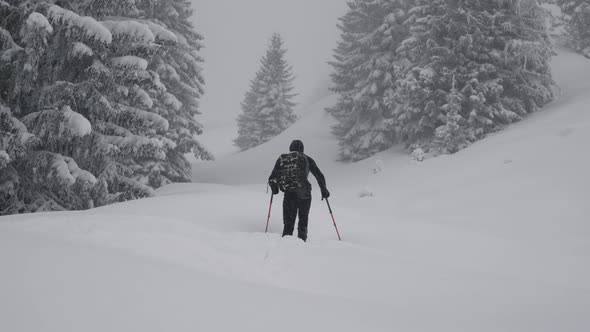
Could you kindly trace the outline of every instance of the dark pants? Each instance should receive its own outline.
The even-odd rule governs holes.
[[[299,215],[298,230],[298,237],[304,241],[307,239],[308,223],[308,217],[311,205],[311,198],[307,198],[303,199],[299,198],[297,194],[292,192],[284,192],[283,209],[283,219],[284,223],[283,236],[289,235],[289,236],[293,235],[294,228],[297,215]]]

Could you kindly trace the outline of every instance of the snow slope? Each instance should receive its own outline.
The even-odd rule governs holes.
[[[309,108],[302,120],[273,141],[246,152],[225,157],[213,163],[195,163],[195,184],[172,185],[161,189],[155,198],[125,203],[89,211],[0,217],[0,331],[437,331],[588,331],[590,327],[590,249],[589,236],[590,160],[586,145],[590,140],[590,80],[590,61],[562,50],[552,63],[556,78],[562,89],[562,96],[547,109],[455,155],[428,159],[422,163],[413,162],[404,152],[393,150],[355,164],[337,163],[337,142],[329,134],[330,119],[321,110],[335,101],[332,96]],[[309,243],[281,237],[281,198],[275,198],[269,234],[263,234],[268,204],[265,182],[278,154],[285,151],[293,138],[301,138],[327,178],[333,208],[344,242],[338,242],[325,205],[315,196],[311,211]],[[385,165],[384,171],[373,174],[377,159]],[[374,196],[359,197],[360,192]]]

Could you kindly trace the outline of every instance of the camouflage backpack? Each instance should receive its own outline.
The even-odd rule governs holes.
[[[281,155],[279,162],[279,171],[278,181],[281,191],[298,192],[304,188],[309,171],[309,162],[306,156],[300,152],[294,151],[290,153]]]

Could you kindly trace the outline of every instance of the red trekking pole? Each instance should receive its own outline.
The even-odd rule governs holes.
[[[329,201],[327,197],[326,200],[329,210],[334,226],[336,230],[336,231],[339,241],[343,241],[342,240],[339,233],[338,228],[336,224],[332,210]]]
[[[266,227],[265,233],[269,232],[268,231],[269,222],[271,213],[272,206],[274,194],[271,194],[271,196],[269,208]]]

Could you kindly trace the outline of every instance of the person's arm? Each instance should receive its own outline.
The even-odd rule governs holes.
[[[268,182],[270,186],[273,193],[274,194],[278,194],[279,192],[278,178],[279,174],[280,164],[280,158],[277,160],[269,178]]]
[[[309,169],[316,179],[320,188],[322,194],[322,198],[327,198],[331,195],[327,189],[326,182],[325,178],[323,174],[320,170],[316,163],[312,158],[308,157],[309,165]]]

